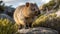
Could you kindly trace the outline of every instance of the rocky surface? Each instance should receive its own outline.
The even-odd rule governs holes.
[[[4,19],[8,19],[13,22],[15,22],[13,18],[12,18],[6,14],[0,14],[0,20],[1,18]]]
[[[25,29],[18,30],[19,33],[22,34],[57,34],[59,33],[55,30],[50,29],[50,28],[38,27],[39,28],[35,28]]]

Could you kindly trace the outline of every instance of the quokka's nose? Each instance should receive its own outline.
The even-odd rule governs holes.
[[[40,11],[38,10],[36,10],[35,13],[40,13]]]
[[[39,9],[38,14],[40,14],[40,10]]]
[[[37,13],[37,11],[34,12]]]
[[[40,10],[39,10],[35,12],[36,16],[40,14]]]

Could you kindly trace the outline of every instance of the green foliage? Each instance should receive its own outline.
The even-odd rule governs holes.
[[[20,34],[20,32],[15,33],[18,34]]]
[[[56,3],[54,1],[50,1],[49,3],[43,5],[43,6],[42,10],[45,11],[46,11],[46,8],[49,10],[53,9],[52,8]]]
[[[43,15],[38,18],[33,22],[32,27],[45,27],[54,29],[60,32],[60,15],[58,18],[57,15],[54,13],[48,15],[47,16],[45,15]]]
[[[57,15],[54,13],[52,14],[50,14],[46,16],[47,15],[43,15],[38,18],[33,22],[32,27],[44,26],[48,26],[47,23],[50,22],[54,17],[55,19]]]
[[[5,7],[3,6],[5,5],[2,0],[1,2],[0,0],[0,11],[4,11]]]
[[[4,11],[5,7],[4,9],[4,6],[0,6],[0,11]]]
[[[0,34],[15,34],[16,33],[18,28],[16,24],[12,23],[11,21],[7,19],[2,19],[1,17],[0,22]]]
[[[60,0],[51,0],[54,1],[58,4],[60,4]]]
[[[58,10],[59,9],[60,1],[60,0],[51,0],[50,2],[43,5],[42,8],[43,11],[46,11],[46,7],[48,10],[53,10],[51,9]]]

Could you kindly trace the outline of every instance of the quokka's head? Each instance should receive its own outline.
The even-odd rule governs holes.
[[[25,5],[25,7],[23,11],[25,12],[23,14],[28,17],[34,16],[35,15],[39,13],[40,11],[37,5],[35,4],[37,3],[31,3],[27,2]]]

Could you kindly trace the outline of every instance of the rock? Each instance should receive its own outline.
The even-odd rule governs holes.
[[[13,14],[15,10],[16,9],[11,6],[5,6],[4,12],[2,12],[10,16],[11,17],[13,17]]]
[[[57,34],[59,33],[55,30],[50,29],[50,28],[39,27],[35,28],[25,29],[23,29],[17,31],[21,34]]]
[[[14,19],[9,16],[5,14],[0,14],[0,20],[1,18],[4,19],[8,19],[13,22],[15,23]]]

